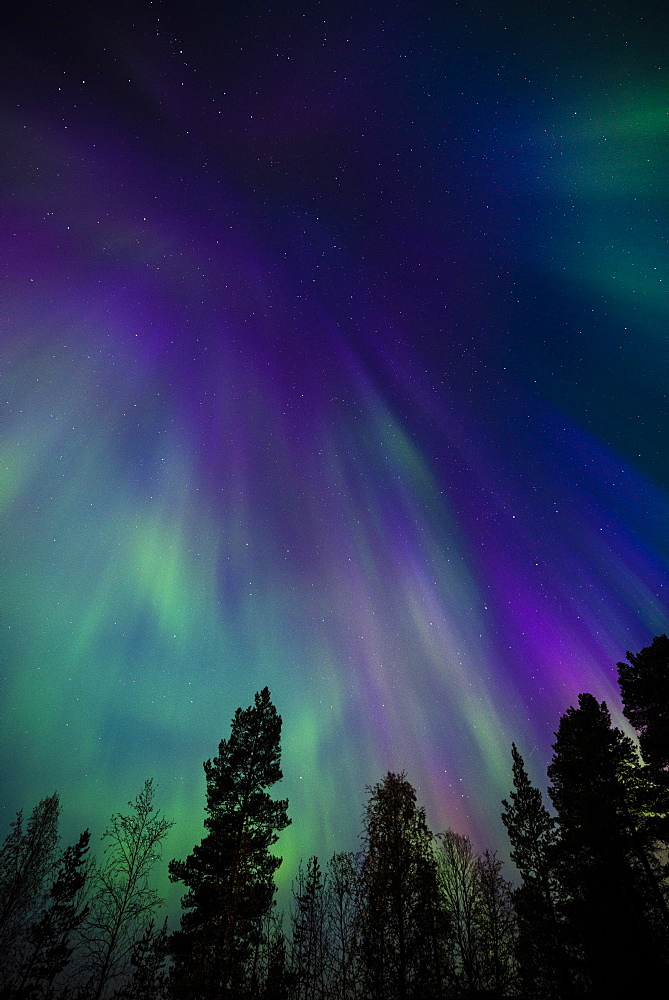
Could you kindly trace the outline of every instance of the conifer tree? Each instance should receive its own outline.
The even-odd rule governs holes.
[[[664,634],[654,638],[650,646],[643,648],[637,655],[627,651],[627,662],[618,662],[618,677],[625,716],[638,733],[641,752],[645,762],[661,769],[669,769],[669,638]]]
[[[485,850],[478,860],[479,868],[479,897],[477,919],[479,946],[482,957],[480,965],[482,980],[487,991],[496,996],[505,996],[516,983],[516,947],[517,925],[512,900],[512,886],[502,875],[502,863],[495,852]]]
[[[151,918],[145,928],[144,932],[134,947],[131,958],[132,974],[130,978],[115,997],[115,1000],[164,1000],[167,995],[168,980],[167,965],[169,950],[169,937],[167,927],[167,917],[160,927],[156,927],[155,920]]]
[[[282,915],[278,915],[272,910],[262,921],[261,966],[257,977],[258,983],[257,992],[258,1000],[288,1000],[292,995],[292,982],[289,968],[288,951],[286,939],[282,925]]]
[[[15,979],[24,950],[27,946],[26,935],[31,924],[37,919],[48,888],[48,880],[53,870],[58,836],[59,796],[55,793],[40,801],[33,810],[24,828],[23,812],[19,812],[0,850],[0,991]]]
[[[316,856],[308,860],[305,872],[301,864],[293,889],[294,902],[291,917],[292,931],[291,954],[291,976],[294,1000],[324,1000],[328,958],[326,918],[325,889],[322,872]]]
[[[278,839],[278,833],[288,825],[287,800],[272,800],[268,790],[282,778],[280,763],[281,718],[272,703],[267,687],[255,695],[254,705],[234,713],[229,740],[221,741],[217,757],[204,763],[207,787],[206,800],[205,836],[185,861],[175,860],[169,864],[170,880],[183,882],[188,889],[182,900],[181,929],[172,936],[173,971],[171,988],[177,1000],[233,1000],[255,993],[258,975],[253,968],[253,955],[257,955],[262,919],[273,906],[274,874],[282,860],[269,851]]]
[[[556,822],[544,806],[540,790],[533,786],[528,775],[521,755],[513,742],[512,750],[514,790],[510,794],[511,802],[503,799],[504,810],[502,820],[507,830],[512,848],[510,855],[524,883],[535,886],[545,899],[547,907],[552,908],[555,891],[555,880],[550,859],[550,852],[557,839]]]
[[[579,988],[586,993],[612,995],[649,990],[654,977],[667,973],[658,936],[651,882],[647,878],[642,861],[649,858],[649,843],[644,840],[642,778],[638,758],[632,742],[613,726],[606,706],[589,694],[581,694],[578,709],[571,707],[561,719],[548,776],[552,783],[548,791],[556,810],[560,835],[556,851],[559,878],[566,897],[563,908],[571,934],[572,946],[578,957]]]
[[[519,924],[519,938],[518,945],[521,976],[526,992],[538,992],[545,996],[564,996],[569,990],[568,958],[559,914],[560,886],[557,876],[555,850],[558,837],[556,822],[543,804],[541,792],[532,785],[516,745],[512,743],[513,777],[514,790],[510,794],[511,801],[504,800],[502,818],[512,847],[510,855],[521,877],[522,885],[514,892],[514,902]]]
[[[627,652],[627,663],[618,662],[618,677],[625,716],[638,733],[641,753],[646,765],[644,770],[646,807],[644,811],[645,827],[656,844],[654,851],[642,851],[641,856],[648,880],[653,883],[653,893],[665,927],[669,931],[669,777],[669,638],[665,634],[654,638],[650,646],[643,648],[637,655]],[[661,856],[665,864],[658,866],[654,861]]]
[[[441,935],[438,920],[438,893],[431,835],[427,827],[424,810],[417,806],[415,791],[404,774],[388,773],[384,779],[371,789],[366,809],[364,839],[365,848],[361,868],[361,899],[359,915],[359,929],[362,971],[368,993],[372,1000],[408,1000],[415,997],[424,1000],[439,993]]]
[[[81,835],[77,843],[68,847],[62,855],[56,876],[50,888],[46,903],[39,917],[31,926],[28,935],[28,948],[26,958],[21,968],[17,996],[23,998],[38,997],[42,1000],[51,1000],[59,990],[58,983],[69,964],[74,950],[74,936],[88,913],[88,906],[85,902],[85,889],[88,873],[87,862],[90,834],[87,829]]]

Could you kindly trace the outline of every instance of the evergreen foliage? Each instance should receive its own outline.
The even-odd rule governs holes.
[[[664,634],[654,638],[650,646],[643,648],[637,655],[627,652],[627,662],[618,662],[618,677],[625,716],[638,733],[641,752],[645,763],[664,769],[669,768],[669,638]]]
[[[208,833],[185,861],[174,860],[169,864],[170,880],[183,882],[188,890],[182,900],[181,929],[172,936],[173,963],[172,988],[177,1000],[213,1000],[252,996],[257,986],[257,957],[262,921],[273,905],[274,875],[282,860],[269,850],[277,841],[278,833],[288,825],[287,800],[273,800],[267,790],[282,778],[280,763],[281,719],[271,701],[269,690],[264,687],[247,710],[238,709],[232,721],[230,739],[221,741],[217,757],[204,763],[207,785],[205,826]]]
[[[417,806],[415,791],[405,775],[388,773],[382,781],[370,789],[364,824],[364,850],[361,868],[361,894],[359,914],[359,932],[361,968],[368,996],[374,1000],[405,1000],[435,996],[440,992],[439,980],[441,941],[437,918],[438,898],[436,868],[432,847],[432,837],[427,827],[424,810]]]
[[[87,862],[90,834],[87,829],[81,835],[76,844],[68,847],[62,855],[56,876],[50,888],[46,903],[39,917],[31,926],[28,933],[28,950],[17,981],[17,995],[28,1000],[33,997],[50,1000],[65,991],[61,979],[70,962],[74,949],[74,936],[90,910],[85,901],[85,890],[88,873]]]
[[[132,973],[131,977],[116,995],[117,1000],[164,1000],[167,993],[168,980],[167,963],[169,951],[169,939],[167,919],[158,929],[152,917],[145,927],[144,932],[135,945],[131,958]]]
[[[581,694],[578,708],[570,707],[561,719],[548,776],[552,783],[548,791],[557,812],[559,839],[556,849],[557,872],[564,895],[562,907],[570,938],[577,989],[584,994],[611,995],[647,986],[664,970],[663,951],[656,933],[652,880],[648,876],[652,845],[643,827],[643,779],[634,744],[613,726],[605,703],[599,704],[591,694]]]
[[[637,654],[627,653],[627,663],[618,662],[618,675],[625,716],[638,733],[641,753],[646,765],[646,778],[649,798],[648,821],[657,841],[664,845],[660,849],[666,856],[669,848],[669,639],[665,634],[654,638],[650,646],[644,648]],[[669,913],[665,900],[664,917],[669,929]]]
[[[60,808],[58,795],[54,793],[38,802],[24,827],[23,813],[19,812],[0,850],[0,991],[6,990],[15,979],[27,945],[26,936],[32,923],[37,920],[47,892],[49,877],[53,871],[58,834],[58,824]]]
[[[315,856],[297,871],[287,935],[274,907],[274,875],[282,860],[271,851],[288,822],[287,801],[271,798],[272,786],[281,779],[281,720],[265,687],[247,709],[235,711],[229,739],[220,742],[218,756],[204,764],[207,785],[205,836],[186,860],[169,863],[170,878],[186,886],[180,930],[169,935],[167,921],[157,927],[154,914],[161,902],[150,880],[170,825],[153,806],[153,782],[147,781],[127,814],[114,815],[103,837],[103,857],[88,861],[89,831],[57,857],[59,802],[56,793],[39,802],[26,822],[20,812],[0,849],[0,1000],[434,1000],[471,996],[544,998],[652,995],[669,974],[668,839],[669,762],[665,739],[668,638],[662,636],[618,668],[626,715],[639,731],[645,764],[632,741],[612,725],[606,704],[585,693],[561,717],[548,773],[553,816],[533,786],[516,745],[512,744],[513,787],[501,813],[521,883],[513,890],[494,851],[477,854],[468,838],[450,829],[434,838],[406,774],[389,773],[368,791],[360,854],[336,853],[323,869]]]
[[[555,851],[558,838],[556,822],[545,807],[540,790],[533,786],[527,773],[523,759],[515,744],[512,744],[513,778],[514,789],[510,794],[511,801],[503,800],[504,811],[501,818],[507,830],[511,847],[510,856],[520,875],[523,884],[514,892],[514,904],[518,919],[518,954],[522,987],[529,993],[535,992],[547,997],[564,995],[569,989],[569,971],[563,929],[558,914],[561,899],[560,884],[557,876]]]
[[[551,816],[543,803],[540,790],[533,786],[526,771],[523,759],[514,742],[512,746],[513,776],[514,789],[510,794],[511,802],[503,800],[502,820],[507,830],[512,849],[510,855],[525,884],[535,886],[538,892],[546,898],[547,904],[551,905],[555,891],[555,883],[550,860],[550,853],[557,839],[555,818]]]
[[[301,865],[293,888],[294,908],[291,917],[292,931],[291,966],[292,996],[297,1000],[324,1000],[326,992],[326,975],[329,962],[328,957],[326,917],[325,886],[318,858],[314,856],[308,860],[305,871]]]

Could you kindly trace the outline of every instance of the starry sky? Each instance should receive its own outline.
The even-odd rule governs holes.
[[[505,849],[500,802],[510,789],[510,742],[514,740],[542,785],[559,717],[584,689],[607,701],[619,722],[615,662],[669,628],[667,395],[669,74],[666,13],[661,3],[423,2],[120,2],[107,5],[67,3],[15,11],[2,30],[0,179],[0,767],[2,824],[56,788],[61,794],[65,837],[90,826],[95,836],[152,775],[159,805],[176,821],[165,855],[184,857],[202,834],[204,759],[214,755],[235,710],[267,683],[284,722],[283,766],[293,825],[280,838],[286,880],[301,856],[355,848],[366,790],[389,770],[406,769],[435,831],[451,825],[483,847]]]

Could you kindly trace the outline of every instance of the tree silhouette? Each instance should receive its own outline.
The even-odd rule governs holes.
[[[514,790],[510,794],[511,801],[503,800],[502,820],[507,830],[512,849],[510,855],[521,877],[522,883],[514,892],[514,904],[518,918],[520,973],[527,993],[535,991],[545,996],[564,996],[568,991],[568,957],[559,916],[560,886],[555,866],[555,849],[558,838],[555,818],[551,816],[543,803],[541,792],[532,785],[516,745],[512,743],[513,777]]]
[[[646,765],[646,778],[649,796],[648,823],[658,841],[662,842],[665,856],[669,845],[669,639],[665,634],[654,638],[650,646],[644,648],[637,654],[627,653],[628,663],[618,662],[618,675],[625,716],[638,733],[641,753]],[[664,899],[664,918],[669,929],[669,910]]]
[[[157,927],[153,918],[147,924],[144,932],[135,945],[131,958],[132,976],[115,996],[115,1000],[163,1000],[166,996],[168,983],[167,962],[169,951],[169,937],[166,918],[161,927]]]
[[[290,966],[294,1000],[324,1000],[328,957],[326,917],[325,889],[322,872],[316,856],[308,860],[305,870],[300,866],[293,888],[293,909],[291,914],[292,934],[291,959]]]
[[[516,983],[516,947],[517,925],[512,900],[512,886],[502,875],[502,863],[494,851],[485,850],[478,860],[479,868],[479,896],[477,914],[477,928],[479,947],[481,954],[480,968],[482,981],[486,990],[496,996],[505,996]]]
[[[102,838],[105,845],[102,861],[95,866],[91,875],[90,911],[82,929],[84,967],[88,970],[88,995],[94,1000],[109,997],[130,974],[132,955],[162,901],[150,883],[151,873],[160,855],[162,841],[173,824],[156,811],[153,804],[154,793],[152,780],[147,780],[137,798],[129,803],[130,813],[114,815]]]
[[[478,920],[481,869],[469,838],[450,829],[436,835],[436,855],[440,894],[449,917],[450,928],[448,974],[451,989],[458,993],[470,994],[483,989],[482,957],[479,945]]]
[[[654,638],[650,646],[643,648],[637,655],[627,652],[627,662],[618,662],[618,677],[625,716],[639,735],[639,744],[644,761],[659,768],[669,768],[669,638],[664,634]]]
[[[33,997],[43,1000],[51,1000],[59,991],[58,983],[70,962],[74,949],[74,935],[88,914],[88,906],[85,902],[85,888],[88,874],[87,861],[90,835],[87,829],[81,835],[76,844],[68,847],[62,855],[55,878],[51,886],[42,912],[29,929],[27,955],[21,968],[16,995],[26,1000]]]
[[[350,852],[343,852],[333,855],[326,868],[326,897],[329,951],[328,981],[329,993],[333,1000],[345,1000],[354,995],[356,974],[357,953],[356,920],[360,880],[360,857]]]
[[[375,1000],[407,1000],[414,997],[427,998],[439,993],[439,953],[441,942],[438,927],[438,891],[431,835],[427,827],[424,810],[416,805],[416,793],[404,774],[388,773],[382,781],[370,789],[365,818],[364,840],[365,848],[361,869],[361,897],[359,924],[362,970],[369,996]]]
[[[557,868],[565,896],[564,911],[570,930],[581,989],[603,995],[620,995],[628,990],[650,990],[653,977],[663,972],[651,885],[644,865],[651,853],[643,822],[643,778],[633,743],[613,726],[605,703],[599,704],[591,694],[581,694],[578,708],[570,707],[561,719],[548,776],[552,783],[548,791],[556,810],[560,837],[556,849]]]
[[[182,899],[181,929],[172,936],[173,961],[172,991],[179,1000],[212,1000],[241,997],[254,993],[257,977],[252,961],[261,933],[261,921],[273,905],[274,875],[282,860],[270,852],[279,832],[288,825],[287,800],[273,800],[267,790],[282,778],[280,763],[281,719],[270,699],[267,687],[255,695],[255,705],[237,709],[232,722],[230,739],[220,742],[218,757],[204,763],[207,786],[205,827],[208,833],[185,861],[175,860],[169,864],[170,880],[183,882],[188,890]]]
[[[262,920],[262,939],[259,951],[260,957],[257,975],[257,1000],[289,1000],[292,996],[287,943],[282,924],[282,916],[270,911]]]
[[[19,812],[0,850],[0,991],[15,980],[24,950],[27,946],[26,935],[31,924],[37,919],[47,891],[49,877],[53,870],[58,836],[59,796],[55,793],[40,801],[34,808],[24,828],[23,812]]]

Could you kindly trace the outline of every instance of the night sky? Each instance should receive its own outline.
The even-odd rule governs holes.
[[[64,838],[90,825],[95,838],[152,775],[160,807],[177,821],[165,857],[184,856],[201,836],[204,798],[203,760],[214,755],[236,709],[267,683],[284,722],[283,767],[293,825],[281,837],[282,877],[289,880],[300,857],[356,847],[366,786],[405,768],[435,830],[451,826],[484,847],[505,849],[500,801],[511,788],[510,743],[514,740],[542,785],[559,717],[583,690],[605,699],[620,722],[615,663],[669,628],[668,292],[669,20],[663,3],[359,3],[136,3],[27,5],[2,26],[0,116],[0,758],[3,825],[56,788],[62,796]]]

